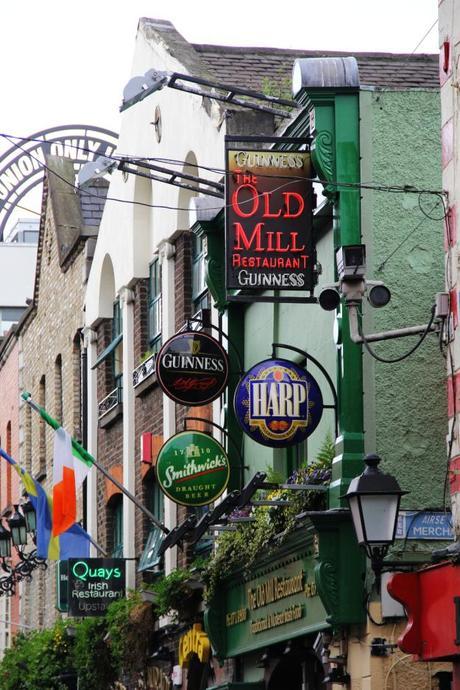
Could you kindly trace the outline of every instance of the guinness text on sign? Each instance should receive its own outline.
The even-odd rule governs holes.
[[[227,211],[226,234],[226,249],[227,289],[261,290],[266,289],[289,290],[313,290],[314,274],[314,250],[312,236],[312,194],[310,153],[306,151],[290,152],[227,149],[227,175],[226,198]]]
[[[161,349],[157,357],[156,367],[158,380],[165,394],[178,403],[191,406],[204,405],[218,398],[226,386],[228,377],[228,356],[218,341],[203,332],[190,331],[177,334],[168,340]]]

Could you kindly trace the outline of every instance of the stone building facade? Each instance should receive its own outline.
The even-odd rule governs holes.
[[[84,290],[90,261],[96,241],[99,221],[104,205],[108,185],[103,181],[98,182],[83,197],[68,188],[74,184],[75,176],[72,161],[51,156],[47,162],[41,217],[37,265],[33,301],[17,332],[23,365],[20,376],[20,389],[31,393],[32,399],[42,406],[67,429],[74,438],[82,440],[84,406],[81,374],[83,353],[82,340]],[[20,413],[21,444],[20,453],[22,465],[38,479],[47,491],[51,490],[54,432],[24,403]],[[49,561],[47,572],[35,571],[32,583],[24,585],[23,619],[26,625],[47,626],[57,617],[55,563]],[[78,519],[83,519],[83,496],[79,496]]]

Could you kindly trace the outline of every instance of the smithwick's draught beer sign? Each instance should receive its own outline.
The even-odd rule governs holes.
[[[230,466],[228,457],[223,447],[212,437],[204,432],[194,431],[184,431],[168,439],[159,452],[156,466],[157,480],[162,491],[175,503],[188,506],[197,506],[208,505],[217,499],[223,492],[228,484],[230,473]]]
[[[202,332],[196,332],[191,331],[177,334],[168,340],[161,349],[157,357],[156,364],[157,378],[161,387],[168,397],[181,404],[194,406],[207,404],[218,398],[226,386],[228,377],[228,358],[227,354],[219,342],[212,337]]]
[[[264,148],[262,143],[257,150],[232,146],[227,139],[226,182],[226,290],[258,291],[263,290],[312,291],[314,286],[314,272],[315,256],[312,232],[312,170],[309,150],[295,151],[280,151]]]
[[[323,410],[323,398],[317,382],[311,374],[292,362],[282,359],[271,359],[260,362],[254,366],[242,377],[235,391],[234,406],[236,416],[245,433],[258,443],[271,447],[285,447],[297,444],[309,437],[320,422]]]

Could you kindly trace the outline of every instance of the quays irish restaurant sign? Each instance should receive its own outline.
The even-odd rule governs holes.
[[[229,459],[223,447],[212,437],[202,432],[196,431],[184,431],[168,439],[159,452],[156,466],[157,478],[160,488],[170,499],[176,503],[188,506],[200,506],[209,504],[216,500],[223,492],[228,484],[230,473]]]
[[[70,616],[83,617],[104,615],[109,604],[125,596],[125,559],[89,558],[87,559],[68,559],[68,611]]]
[[[242,377],[235,391],[234,406],[236,416],[245,433],[257,442],[270,447],[285,447],[297,444],[303,441],[315,430],[322,416],[323,408],[322,394],[317,382],[311,374],[294,363],[283,359],[272,359],[262,361],[255,365]]]
[[[245,148],[231,147],[227,143],[226,180],[226,280],[227,290],[259,291],[263,290],[312,291],[314,282],[314,248],[312,234],[312,179],[310,152],[305,150],[299,151],[284,151],[266,150],[261,146],[256,150]]]

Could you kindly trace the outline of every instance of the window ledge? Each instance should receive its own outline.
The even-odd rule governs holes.
[[[123,405],[120,401],[108,411],[104,415],[99,418],[98,424],[99,428],[106,428],[113,424],[118,418],[122,417],[123,413]]]
[[[153,354],[138,366],[133,372],[133,386],[136,397],[144,392],[157,383],[156,368],[156,354]]]

